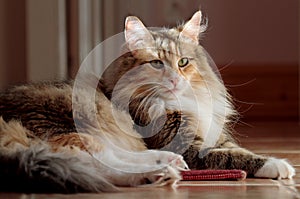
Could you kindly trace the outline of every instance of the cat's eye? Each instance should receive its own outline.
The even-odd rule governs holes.
[[[184,66],[188,65],[189,61],[189,59],[185,57],[183,58],[181,58],[178,62],[178,66],[181,67],[186,67]]]
[[[160,60],[153,60],[149,62],[151,65],[153,67],[157,69],[161,69],[164,68],[164,65],[162,61]]]

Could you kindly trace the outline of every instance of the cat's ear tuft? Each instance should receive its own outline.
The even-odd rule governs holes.
[[[205,32],[205,31],[207,28],[207,21],[203,23],[202,14],[202,12],[201,11],[197,11],[188,22],[184,25],[182,30],[180,34],[180,37],[184,37],[189,38],[198,43],[199,41],[199,37],[201,33]]]
[[[137,17],[133,16],[129,16],[126,18],[125,25],[125,32],[124,30],[125,35],[125,39],[128,46],[131,51],[134,51],[138,49],[143,49],[149,47],[151,47],[151,45],[154,39],[149,31],[144,25]]]

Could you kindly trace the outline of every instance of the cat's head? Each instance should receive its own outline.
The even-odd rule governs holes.
[[[208,24],[203,19],[201,11],[198,11],[184,24],[174,28],[146,28],[144,24],[136,17],[130,16],[126,18],[124,35],[126,43],[124,52],[128,51],[117,60],[106,71],[103,76],[106,92],[111,98],[114,94],[116,100],[127,102],[134,98],[153,98],[162,100],[167,104],[182,97],[189,98],[196,96],[197,100],[209,103],[214,99],[221,100],[225,100],[227,94],[224,86],[219,79],[210,66],[208,61],[206,52],[200,44],[200,38],[206,29]]]
[[[163,98],[166,99],[175,97],[183,92],[187,86],[187,82],[198,81],[201,76],[199,73],[199,62],[202,62],[203,56],[202,48],[198,45],[200,34],[204,32],[206,28],[206,25],[201,25],[202,19],[202,15],[200,11],[198,11],[193,16],[185,25],[170,29],[165,28],[155,29],[147,29],[137,17],[127,17],[125,24],[125,37],[128,48],[137,61],[138,67],[132,70],[140,71],[134,80],[136,84],[144,84],[148,89],[147,82],[156,88],[158,95]]]

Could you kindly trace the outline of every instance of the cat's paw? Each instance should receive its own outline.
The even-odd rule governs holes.
[[[156,157],[156,166],[152,167],[158,169],[151,172],[145,173],[143,178],[145,179],[144,182],[148,182],[148,184],[144,183],[141,184],[144,184],[139,186],[159,186],[170,185],[175,186],[178,181],[182,179],[181,175],[181,171],[189,169],[188,168],[188,167],[182,156],[174,153],[173,152],[161,151],[157,151],[158,157]]]
[[[185,170],[189,170],[187,163],[184,161],[183,156],[176,154],[176,156],[170,159],[169,158],[170,166],[177,169],[181,171]]]
[[[183,156],[180,155],[172,152],[166,151],[153,151],[157,153],[156,154],[155,161],[157,165],[165,166],[169,166],[173,168],[175,168],[182,171],[183,170],[188,170],[188,166],[186,162],[184,161]]]
[[[145,187],[150,186],[150,187],[155,186],[163,186],[167,185],[176,186],[176,183],[182,179],[180,172],[181,171],[176,168],[171,167],[173,166],[166,166],[165,168],[146,174],[144,174],[144,179],[145,179],[151,184],[143,184],[139,186]]]
[[[262,168],[261,168],[256,172],[254,176],[257,177],[272,178],[283,179],[287,179],[285,178],[291,179],[295,174],[295,170],[286,160],[273,158],[269,158],[265,163]]]

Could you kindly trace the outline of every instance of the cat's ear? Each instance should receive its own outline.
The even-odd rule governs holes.
[[[180,34],[180,37],[184,37],[189,38],[198,43],[199,41],[199,37],[201,33],[205,32],[205,31],[207,27],[207,23],[202,24],[202,13],[201,11],[197,11],[188,22],[184,25],[182,30]]]
[[[126,18],[125,25],[125,39],[128,46],[131,51],[134,51],[138,49],[143,49],[149,47],[151,47],[154,41],[154,40],[150,32],[138,18],[133,16],[130,16]]]

